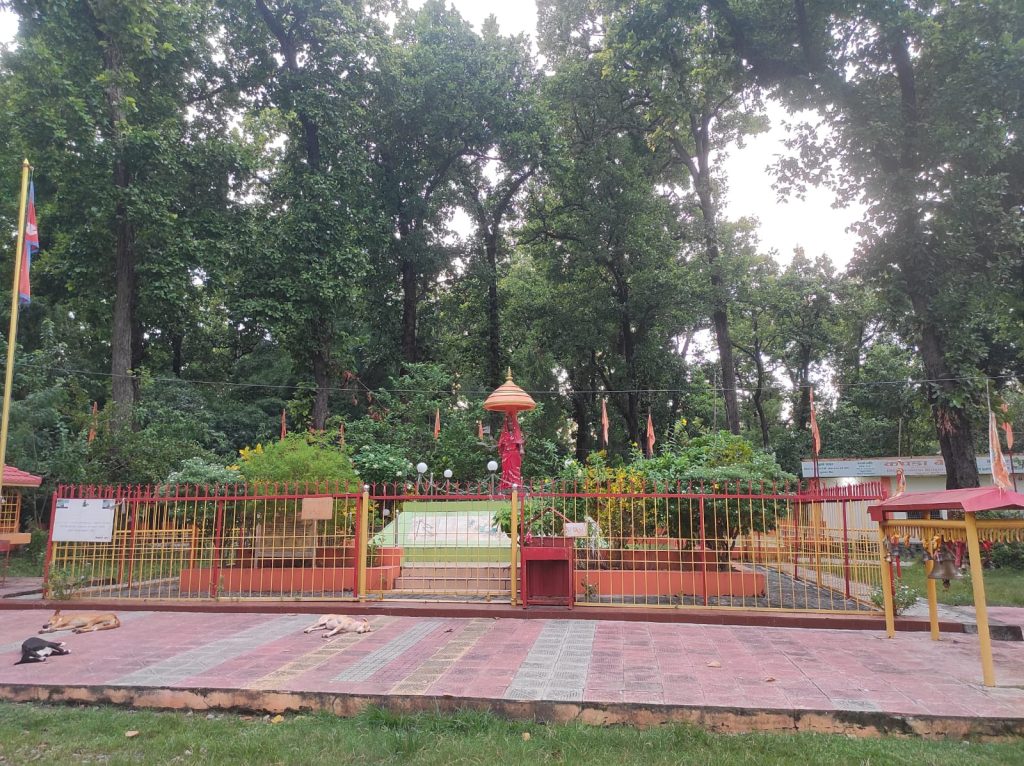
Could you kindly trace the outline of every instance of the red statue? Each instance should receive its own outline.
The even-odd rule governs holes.
[[[524,438],[518,422],[517,411],[533,410],[536,406],[533,399],[513,382],[510,369],[506,382],[492,393],[484,403],[484,410],[502,412],[504,417],[502,430],[498,442],[498,448],[502,470],[500,488],[505,489],[522,484],[522,459],[524,452]]]
[[[498,448],[502,470],[499,488],[505,489],[522,484],[521,467],[524,450],[524,439],[515,412],[505,412],[503,426],[498,442]]]

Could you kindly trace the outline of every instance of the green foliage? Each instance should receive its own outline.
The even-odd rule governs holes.
[[[1005,543],[995,544],[991,551],[991,561],[994,566],[1001,569],[1006,569],[1018,571],[1024,571],[1024,543],[1015,542],[1017,543]]]
[[[413,465],[405,456],[405,451],[397,446],[389,444],[380,444],[372,443],[361,446],[352,456],[352,461],[362,481],[371,485],[400,484],[412,476],[415,469]]]
[[[239,471],[249,483],[259,484],[270,483],[325,482],[357,485],[358,478],[348,455],[326,437],[307,434],[289,434],[285,439],[242,450]]]
[[[167,485],[194,485],[204,487],[212,487],[220,484],[225,491],[228,485],[239,483],[244,480],[242,474],[237,468],[224,466],[216,462],[211,462],[200,457],[193,457],[183,461],[177,469],[169,474],[163,482]]]
[[[902,581],[904,580],[896,578],[894,582],[893,605],[895,615],[900,615],[907,609],[913,606],[921,596],[921,592]],[[884,609],[884,594],[881,587],[875,587],[872,591],[871,596],[871,600],[874,605],[880,609]]]
[[[648,478],[660,483],[702,483],[711,487],[731,482],[752,483],[756,486],[762,483],[795,481],[796,477],[783,471],[771,455],[757,449],[745,438],[725,431],[714,433],[688,440],[648,460],[638,454],[631,465]]]
[[[73,599],[82,589],[89,586],[92,580],[91,562],[73,570],[60,567],[50,567],[45,584],[48,598],[58,601],[65,601]]]

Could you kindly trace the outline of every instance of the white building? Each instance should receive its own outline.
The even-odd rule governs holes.
[[[824,486],[843,486],[865,482],[879,481],[888,486],[890,495],[895,494],[897,469],[902,463],[908,492],[944,490],[946,472],[943,458],[939,456],[914,456],[909,457],[851,458],[824,458],[818,460],[818,476]],[[981,486],[988,486],[992,484],[990,457],[986,456],[977,456],[977,465]],[[1014,454],[1013,471],[1019,487],[1024,488],[1024,456]],[[803,460],[801,464],[802,476],[806,479],[814,478],[813,460]],[[1011,464],[1007,456],[1003,456],[1009,473]]]

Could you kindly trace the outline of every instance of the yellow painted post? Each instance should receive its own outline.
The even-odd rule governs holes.
[[[879,525],[879,550],[882,581],[881,586],[885,615],[886,633],[888,638],[893,638],[895,634],[893,597],[892,588],[892,576],[890,563],[886,559],[887,548],[886,543],[888,533],[886,524],[883,520]]]
[[[995,677],[984,584],[977,521],[973,513],[965,513],[965,523],[967,535],[967,542],[978,631],[981,653],[984,686],[995,687]]]
[[[510,523],[510,536],[511,540],[510,553],[510,604],[516,607],[518,599],[517,565],[518,561],[518,528],[519,524],[518,517],[518,491],[514,487],[511,496]]]
[[[930,558],[925,564],[926,584],[926,588],[928,603],[931,639],[935,641],[940,641],[940,636],[938,621],[937,598],[937,584],[935,579],[927,579],[934,568],[934,560]],[[931,541],[924,540],[925,550],[930,554],[934,554],[935,551]]]
[[[0,466],[5,465],[11,395],[13,382],[13,373],[19,313],[19,305],[18,296],[24,248],[28,190],[31,167],[29,161],[25,158],[22,167],[21,189],[18,216],[18,226],[16,238],[16,249],[13,266],[13,276],[6,366],[5,371],[5,381],[0,418]],[[2,469],[0,470],[0,493],[3,489]],[[14,533],[19,530],[15,526]]]
[[[820,503],[812,503],[812,530],[815,540],[815,570],[816,586],[820,588],[822,586],[821,563],[821,542],[823,522],[822,515],[822,507]]]
[[[369,495],[369,487],[364,485],[361,501],[357,511],[359,517],[357,526],[358,530],[356,555],[357,559],[355,594],[359,601],[365,601],[366,595],[366,564],[368,544],[369,509],[370,502]]]

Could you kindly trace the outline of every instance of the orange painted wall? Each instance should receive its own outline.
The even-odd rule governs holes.
[[[353,569],[347,568],[256,568],[223,569],[217,574],[225,592],[258,593],[334,592],[353,589]],[[207,568],[183,569],[179,579],[179,587],[182,595],[207,595],[213,583],[213,570]],[[400,566],[367,567],[367,590],[391,590],[400,572]]]
[[[675,595],[679,594],[703,596],[705,579],[701,571],[618,570],[599,570],[587,571],[577,570],[575,574],[576,593],[584,593],[583,582],[595,586],[599,595]],[[753,597],[765,593],[766,579],[763,575],[751,572],[707,572],[707,596],[729,595]]]

